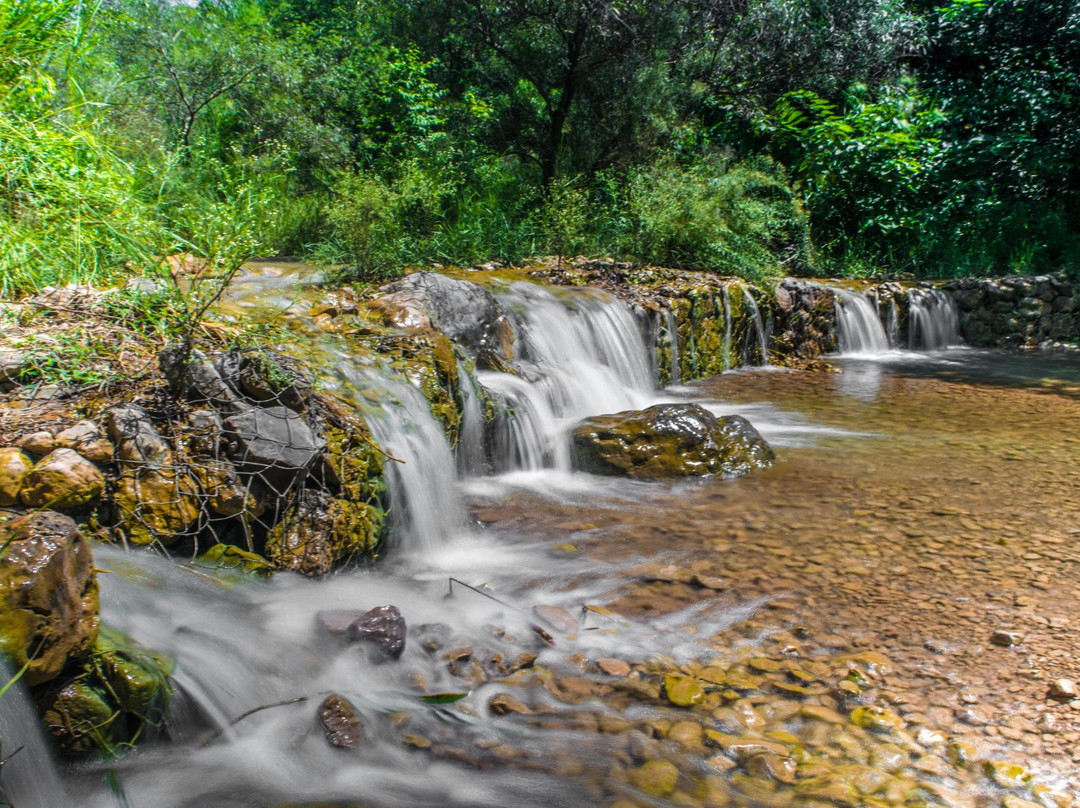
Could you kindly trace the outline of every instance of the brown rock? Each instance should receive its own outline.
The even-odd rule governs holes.
[[[1066,679],[1060,679],[1053,682],[1047,694],[1049,698],[1059,702],[1066,703],[1076,700],[1080,695],[1076,685],[1072,680]]]
[[[532,715],[533,711],[520,702],[506,694],[501,693],[494,696],[489,702],[488,706],[490,711],[495,715],[503,716],[512,713],[524,715]]]
[[[0,507],[6,507],[14,505],[18,502],[18,494],[28,473],[33,467],[33,462],[20,449],[12,447],[0,448]]]
[[[629,675],[631,669],[630,664],[622,660],[607,658],[597,659],[596,663],[602,672],[610,676],[616,676],[620,677]]]
[[[537,605],[533,607],[534,614],[550,626],[563,633],[576,633],[579,629],[579,622],[566,610],[559,607],[547,605]]]
[[[95,466],[73,450],[61,448],[55,450],[40,460],[26,476],[19,495],[23,504],[31,508],[69,509],[82,507],[96,500],[104,490],[105,478]]]
[[[390,659],[399,659],[404,651],[406,640],[406,623],[399,610],[395,606],[389,605],[372,609],[353,622],[349,629],[349,635],[351,639],[372,645]]]
[[[95,463],[105,463],[113,461],[114,451],[113,444],[108,440],[98,426],[88,421],[82,421],[57,434],[55,438],[55,446],[59,448],[67,448],[75,450],[87,459]]]
[[[17,445],[24,451],[28,453],[40,456],[46,455],[55,448],[55,440],[52,434],[46,431],[41,431],[24,436],[17,441]]]
[[[322,703],[320,710],[320,719],[323,726],[327,740],[332,745],[339,748],[351,749],[358,748],[363,738],[363,725],[353,705],[345,698],[337,694],[330,694]]]
[[[168,468],[159,469],[145,467],[138,470],[129,470],[122,474],[118,481],[113,501],[117,516],[126,533],[128,540],[136,544],[145,545],[157,541],[167,545],[193,529],[200,516],[200,507],[195,485],[190,476],[180,470]]]
[[[1017,632],[1011,631],[1000,630],[994,632],[991,637],[991,643],[1000,647],[1015,647],[1023,642],[1024,637]]]
[[[78,532],[75,522],[68,517],[51,511],[41,511],[24,515],[0,525],[0,542],[6,550],[0,558],[0,645],[18,668],[31,659],[25,680],[32,686],[54,679],[69,661],[86,655],[92,648],[98,634],[98,591],[90,546]]]

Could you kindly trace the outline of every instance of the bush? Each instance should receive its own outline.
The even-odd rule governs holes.
[[[806,215],[787,184],[779,167],[767,160],[732,164],[720,159],[705,159],[685,167],[668,157],[653,166],[636,169],[630,173],[626,203],[631,225],[623,250],[644,262],[709,270],[740,276],[750,280],[762,280],[782,274],[798,274],[809,270],[813,262]]]

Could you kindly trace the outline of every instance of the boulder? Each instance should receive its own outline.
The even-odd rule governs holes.
[[[514,335],[504,309],[484,287],[468,281],[454,279],[435,272],[423,271],[411,274],[384,287],[380,296],[372,305],[382,311],[389,324],[408,330],[434,329],[470,349],[474,356],[487,348],[507,360],[512,360]]]
[[[261,348],[251,348],[226,352],[214,359],[214,366],[223,380],[236,392],[261,406],[280,405],[298,412],[305,410],[313,394],[313,377],[296,359],[279,352]]]
[[[89,421],[82,421],[60,432],[55,436],[54,443],[55,447],[73,449],[90,461],[96,463],[107,463],[112,461],[114,456],[114,447],[97,425]]]
[[[305,420],[288,408],[278,406],[264,409],[254,408],[237,413],[224,420],[223,433],[229,442],[228,449],[230,456],[242,472],[255,475],[273,492],[283,495],[301,478],[306,475],[325,448],[325,442],[317,436]]]
[[[53,680],[69,661],[84,656],[93,646],[98,634],[98,591],[90,545],[79,533],[75,522],[67,516],[50,511],[37,511],[0,524],[0,543],[6,548],[0,559],[0,645],[18,669],[31,660],[25,676],[31,686]]]
[[[18,448],[12,447],[0,448],[0,507],[7,507],[18,504],[19,499],[18,494],[26,477],[34,465],[32,460]]]
[[[730,477],[740,476],[755,468],[766,468],[776,460],[773,450],[747,421],[739,416],[716,417],[697,404],[664,404],[641,410],[594,417],[581,422],[573,431],[573,442],[578,466],[593,473],[629,476],[642,479],[719,475]]]
[[[167,545],[194,529],[200,517],[200,503],[194,482],[185,471],[173,468],[145,468],[127,470],[118,478],[113,499],[117,520],[124,530],[128,540],[135,544],[144,545],[156,542]]]
[[[19,496],[24,505],[31,508],[50,508],[62,510],[78,508],[94,502],[104,490],[105,480],[101,472],[91,463],[73,450],[61,448],[53,451],[39,461],[25,477]]]
[[[375,539],[381,534],[384,516],[379,507],[332,497],[325,492],[309,488],[294,497],[285,515],[271,531],[266,544],[265,554],[278,568],[298,572],[312,577],[324,575],[353,558],[368,555],[373,551]]]
[[[158,355],[159,366],[174,395],[185,398],[192,403],[211,405],[221,412],[240,412],[247,407],[223,378],[218,368],[201,351],[187,350],[182,345],[173,345],[165,348]]]
[[[372,609],[353,622],[349,628],[348,634],[350,639],[369,644],[390,659],[399,659],[404,651],[406,640],[406,622],[397,607],[390,605]]]
[[[104,413],[103,422],[107,435],[115,446],[115,457],[121,466],[128,468],[139,468],[149,465],[172,465],[172,452],[167,442],[161,437],[145,409],[133,404],[124,404],[110,408]]]

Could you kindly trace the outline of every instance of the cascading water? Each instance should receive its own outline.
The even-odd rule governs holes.
[[[870,355],[886,353],[890,348],[889,338],[872,303],[865,295],[835,287],[837,325],[839,346],[841,354],[856,355]]]
[[[909,344],[912,349],[925,350],[940,350],[961,344],[959,332],[959,313],[955,302],[950,294],[938,289],[912,289],[909,293]]]
[[[670,381],[671,385],[678,385],[681,381],[680,359],[679,350],[677,323],[673,312],[669,309],[665,309],[663,313],[665,328],[668,344],[671,354]]]
[[[590,415],[640,408],[653,401],[655,388],[649,351],[630,309],[619,300],[598,292],[567,292],[557,297],[552,292],[528,283],[517,283],[496,295],[510,313],[516,336],[515,352],[528,380],[510,374],[483,372],[479,381],[498,398],[504,414],[496,430],[498,471],[552,469],[570,471],[570,456],[565,436],[570,425]]]
[[[722,308],[724,316],[725,330],[724,328],[723,359],[723,368],[725,372],[731,369],[732,324],[732,315],[728,285],[722,286]]]
[[[765,327],[757,303],[748,289],[743,286],[743,291],[748,305],[753,315],[753,320],[757,343],[759,362],[760,366],[766,366],[769,364],[767,351],[767,337]]]
[[[22,684],[16,682],[0,699],[0,738],[3,742],[3,753],[6,758],[3,767],[3,787],[0,791],[0,805],[10,805],[16,808],[66,808],[70,803],[48,740],[45,735],[37,709]],[[0,685],[10,682],[15,673],[0,653]]]

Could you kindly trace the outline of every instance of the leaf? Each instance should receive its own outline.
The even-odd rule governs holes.
[[[437,705],[454,703],[463,699],[470,694],[467,692],[445,692],[425,695],[420,697],[423,702]]]

